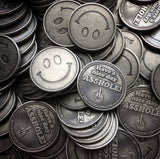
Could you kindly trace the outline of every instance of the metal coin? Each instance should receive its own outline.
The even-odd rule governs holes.
[[[17,22],[22,19],[25,15],[27,10],[27,6],[25,5],[21,10],[10,15],[6,17],[1,17],[0,20],[0,27],[4,28],[5,27],[9,26]]]
[[[27,152],[39,152],[46,149],[53,144],[56,140],[58,136],[60,128],[59,122],[54,109],[49,105],[47,103],[41,102],[26,102],[13,113],[10,119],[9,132],[9,134],[14,144],[21,149]]]
[[[116,36],[112,41],[107,47],[102,50],[101,50],[91,53],[90,54],[93,59],[93,60],[97,60],[104,59],[109,55],[112,54],[112,51],[116,44]]]
[[[97,133],[92,136],[80,138],[81,137],[76,137],[70,136],[73,140],[81,144],[91,144],[101,141],[109,132],[114,124],[115,124],[113,120],[114,120],[114,116],[111,112],[111,114],[109,114],[109,118],[106,122],[105,120],[105,126]]]
[[[160,88],[159,84],[160,74],[160,64],[158,64],[158,66],[153,70],[151,78],[152,89],[157,98],[160,100]]]
[[[21,55],[26,54],[24,53],[28,52],[29,49],[34,45],[35,41],[35,33],[29,40],[21,44],[18,44],[18,45]]]
[[[140,74],[137,80],[134,85],[134,86],[145,85],[149,85],[151,84],[147,82],[149,81],[142,76]]]
[[[117,1],[118,0],[102,0],[101,4],[102,4],[108,8],[111,9],[116,5]]]
[[[14,83],[16,79],[14,78],[12,79],[10,79],[6,81],[0,83],[0,92],[3,92],[9,89]]]
[[[37,87],[38,87],[43,90],[50,92],[54,92],[66,89],[68,87],[74,82],[77,77],[79,70],[79,63],[77,57],[69,50],[65,48],[57,47],[49,47],[39,52],[34,58],[31,63],[30,70],[30,74],[31,78]]]
[[[9,130],[9,122],[10,116],[5,119],[6,120],[1,121],[0,126],[0,138],[2,135],[2,137],[7,134],[8,134]]]
[[[89,109],[79,110],[81,111],[75,110],[70,110],[66,108],[61,105],[57,104],[56,108],[57,114],[61,122],[65,125],[71,128],[78,129],[80,129],[88,127],[94,124],[102,117],[103,113],[94,111],[94,110]]]
[[[152,4],[146,5],[138,5],[129,1],[130,0],[123,0],[120,6],[119,11],[120,17],[125,24],[129,27],[136,30],[142,31],[146,30],[150,30],[157,27],[159,25],[160,21],[160,15],[159,17],[160,12],[159,10],[160,4],[160,0]]]
[[[86,4],[82,5],[75,10],[72,14],[69,23],[69,33],[71,37],[71,38],[76,45],[85,50],[93,51],[102,49],[108,45],[110,44],[110,43],[113,39],[116,32],[116,27],[114,19],[112,14],[110,10],[102,5],[101,5],[97,3],[88,3],[90,4]]]
[[[60,98],[59,99],[60,104],[69,109],[74,110],[81,110],[85,108],[87,108],[87,106],[82,100],[78,93],[79,92],[72,92],[74,93],[70,93],[65,95]]]
[[[144,49],[142,40],[134,33],[128,30],[124,29],[121,30],[124,37],[125,45],[124,47],[130,50],[137,56],[139,60],[141,60],[143,56]]]
[[[1,28],[0,33],[3,34],[9,35],[14,34],[20,31],[25,27],[30,24],[32,17],[32,11],[30,10],[26,13],[25,17],[24,17],[19,21],[18,22],[13,24],[10,26],[3,28]]]
[[[68,31],[68,27],[69,19],[73,11],[80,5],[78,2],[74,1],[67,1],[63,0],[61,1],[57,1],[50,6],[47,10],[44,17],[43,23],[45,32],[48,38],[53,42],[59,45],[67,47],[71,47],[75,45],[73,43],[72,40],[70,38]],[[52,18],[52,22],[51,20]]]
[[[117,114],[114,114],[114,118],[112,126],[110,130],[106,136],[104,136],[104,138],[97,142],[90,144],[83,144],[85,143],[81,144],[77,143],[80,147],[84,147],[83,148],[92,150],[99,149],[106,146],[107,145],[113,140],[117,133],[118,129],[118,119],[116,115]]]
[[[113,159],[117,158],[126,159],[132,159],[130,158],[138,159],[142,159],[142,155],[139,144],[138,143],[136,139],[128,133],[126,131],[122,130],[118,130],[118,131],[115,137],[111,142],[111,143],[100,149],[91,151],[89,153],[89,158],[94,159],[104,158]]]
[[[83,101],[90,107],[96,110],[103,111],[107,111],[116,108],[123,100],[125,96],[126,92],[126,84],[124,76],[117,66],[114,65],[109,62],[105,61],[94,61],[85,66],[81,72],[80,73],[77,80],[77,85],[78,91]]]
[[[2,109],[9,100],[11,96],[11,91],[5,91],[7,92],[0,93],[0,109]]]
[[[107,121],[110,120],[109,117],[109,113],[107,113],[103,115],[95,124],[90,126],[86,128],[80,129],[73,129],[68,127],[63,124],[61,124],[61,125],[66,132],[71,136],[78,137],[89,137],[96,134],[97,133],[102,130],[104,126],[105,126]]]
[[[12,142],[10,138],[9,139],[9,135],[4,135],[6,136],[0,137],[0,156],[1,158],[1,153],[5,151],[11,147],[13,143]],[[2,158],[3,158],[3,157],[2,156]]]
[[[10,35],[11,38],[18,44],[22,43],[28,40],[34,33],[36,29],[37,25],[37,21],[35,16],[33,16],[32,21],[29,26],[28,26],[24,28],[22,29],[24,30],[20,30],[22,31],[14,35]]]
[[[107,57],[103,58],[103,60],[111,62],[114,62],[121,54],[124,48],[124,38],[122,33],[120,29],[117,28],[116,35],[116,42],[113,49],[112,50]]]
[[[2,17],[10,15],[15,12],[21,8],[23,8],[21,7],[25,4],[23,3],[25,2],[17,0],[11,1],[5,0],[1,0],[0,3],[0,16]]]
[[[160,28],[156,28],[156,29],[148,33],[142,34],[142,36],[141,36],[144,41],[149,45],[157,49],[160,49]]]
[[[20,61],[21,57],[20,58],[20,53],[18,47],[14,41],[10,38],[9,37],[4,35],[0,35],[0,75],[1,73],[0,78],[0,82],[6,81],[8,79],[17,71]]]
[[[11,95],[9,100],[5,105],[3,109],[1,109],[0,114],[0,122],[7,118],[10,113],[14,110],[15,106],[16,99],[15,94],[14,92],[11,92]]]
[[[158,51],[156,50],[152,50],[148,48],[145,48],[144,54],[141,61],[140,66],[140,72],[142,76],[148,80],[151,80],[151,74],[154,69],[154,68],[158,67],[157,66],[160,62],[160,55]]]
[[[18,71],[15,76],[16,77],[17,77],[29,71],[30,65],[28,65],[23,68],[18,70]]]
[[[139,87],[134,87],[129,90],[124,101],[118,108],[118,112],[119,120],[122,125],[125,129],[129,131],[136,136],[143,137],[150,137],[155,135],[159,133],[160,131],[160,116],[159,114],[160,110],[160,106],[159,102],[155,97],[150,87],[146,86],[137,86]]]
[[[114,64],[122,71],[125,76],[126,81],[127,85],[127,89],[133,86],[134,84],[137,80],[139,76],[140,70],[140,64],[139,60],[135,54],[129,50],[128,49],[124,49],[122,54],[121,56]]]
[[[61,128],[60,131],[60,133],[58,138],[55,144],[51,145],[49,148],[44,151],[36,153],[32,153],[31,155],[36,158],[41,159],[48,159],[53,158],[59,154],[64,148],[67,138],[67,136],[64,130]]]
[[[157,159],[157,155],[159,152],[160,139],[159,135],[156,135],[156,136],[149,138],[137,138],[139,137],[135,138],[138,140],[138,144],[140,145],[140,148],[142,152],[143,159]]]

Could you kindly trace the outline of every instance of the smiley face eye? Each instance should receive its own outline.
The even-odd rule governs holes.
[[[89,33],[89,29],[86,27],[85,26],[82,30],[82,35],[83,37],[87,37]]]
[[[61,17],[59,17],[54,20],[54,24],[57,25],[61,24],[63,22],[63,18]]]
[[[97,29],[93,32],[92,37],[95,41],[96,40],[98,39],[100,35],[100,31]]]
[[[60,28],[58,31],[59,34],[64,34],[68,33],[68,28]]]
[[[8,57],[6,55],[2,55],[1,58],[2,62],[4,63],[8,63],[9,61]]]
[[[62,62],[61,58],[59,57],[61,56],[55,55],[54,58],[54,62],[58,65],[60,65]]]
[[[45,68],[49,68],[50,66],[50,60],[47,58],[46,57],[43,61],[43,64]]]

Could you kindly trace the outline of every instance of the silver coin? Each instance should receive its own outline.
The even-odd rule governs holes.
[[[50,92],[54,92],[66,89],[68,87],[74,82],[78,74],[79,70],[79,63],[77,57],[69,50],[65,48],[57,47],[49,47],[39,52],[34,58],[31,63],[30,70],[30,74],[31,78],[37,87],[38,87],[43,90]]]
[[[60,1],[55,1],[47,10],[44,17],[43,23],[45,32],[48,38],[54,43],[58,45],[66,47],[70,47],[74,46],[74,44],[70,38],[68,31],[68,27],[69,19],[73,11],[80,5],[78,2],[69,0],[62,0]]]

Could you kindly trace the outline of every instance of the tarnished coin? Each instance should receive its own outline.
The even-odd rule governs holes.
[[[157,49],[160,49],[160,27],[157,27],[156,29],[148,33],[142,34],[142,36],[141,36],[144,41],[149,45]]]
[[[17,0],[11,1],[5,0],[1,0],[0,3],[0,16],[3,17],[1,16],[6,16],[10,15],[20,9],[24,4],[24,2],[22,1]]]
[[[75,46],[70,38],[68,31],[68,27],[69,19],[73,11],[80,5],[78,2],[69,0],[60,0],[62,1],[57,1],[50,6],[47,10],[44,17],[43,23],[45,32],[48,38],[53,42],[59,45],[67,47],[70,47]]]
[[[137,56],[139,60],[141,60],[143,56],[144,49],[142,40],[137,36],[139,35],[137,35],[131,31],[124,29],[121,30],[124,37],[125,44],[124,47],[130,50]]]
[[[124,49],[122,54],[121,56],[114,64],[122,71],[125,76],[126,81],[127,85],[127,89],[133,86],[134,84],[137,80],[139,76],[140,70],[140,64],[139,60],[135,54],[129,50],[128,49]]]
[[[128,133],[126,131],[122,130],[118,130],[117,134],[111,142],[111,143],[100,149],[91,151],[89,153],[89,158],[92,159],[98,159],[102,158],[115,159],[115,158],[120,159],[142,159],[142,154],[140,148],[136,139]]]
[[[145,48],[144,54],[140,63],[140,72],[142,76],[148,80],[151,80],[151,74],[152,72],[157,66],[160,62],[160,55],[158,51],[156,50],[152,50],[148,48]]]
[[[63,128],[70,136],[79,137],[88,137],[94,135],[103,129],[103,128],[106,124],[107,121],[107,124],[109,119],[110,121],[109,117],[110,119],[109,113],[107,113],[103,115],[95,124],[90,126],[86,128],[77,129],[71,128],[68,127],[63,124],[61,124]]]
[[[87,108],[87,106],[82,100],[78,93],[79,92],[73,92],[68,94],[67,94],[63,96],[60,98],[59,99],[60,104],[69,109],[76,110],[81,110],[85,108]]]
[[[74,159],[72,158],[77,159],[89,159],[87,153],[88,152],[84,149],[75,144],[74,141],[73,141],[70,139],[68,139],[66,146],[66,151],[67,159]]]
[[[21,58],[19,50],[17,45],[12,39],[7,36],[3,35],[0,35],[0,82],[6,81],[8,79],[17,71],[20,61]]]
[[[86,4],[82,5],[75,10],[72,14],[69,23],[69,33],[71,37],[71,38],[76,45],[85,50],[88,50],[92,51],[99,50],[107,46],[113,39],[116,31],[116,27],[114,19],[112,14],[109,9],[97,3],[88,3],[90,4]]]
[[[140,75],[142,74],[140,74],[137,80],[134,85],[134,86],[145,85],[149,85],[151,84],[147,82],[149,81],[142,76]]]
[[[119,11],[120,17],[125,24],[129,27],[133,29],[142,31],[146,30],[150,30],[157,27],[160,23],[160,15],[159,17],[160,12],[159,7],[160,9],[160,0],[157,1],[157,2],[147,5],[140,5],[133,3],[128,0],[123,0],[120,6]]]
[[[0,138],[0,156],[1,158],[1,153],[5,151],[11,147],[13,143],[12,142],[8,134],[6,135],[5,135],[1,137]]]
[[[14,78],[12,79],[10,79],[6,81],[0,83],[0,92],[3,92],[9,89],[14,83],[16,79]]]
[[[140,145],[141,152],[142,150],[142,155],[143,159],[157,159],[157,156],[159,152],[160,140],[160,139],[159,135],[156,135],[156,136],[149,138],[137,138],[139,137],[135,138],[138,140],[138,144]]]
[[[103,114],[102,112],[98,112],[90,109],[86,109],[78,111],[79,110],[71,110],[66,108],[59,104],[58,104],[56,108],[57,114],[61,122],[65,125],[71,128],[78,129],[82,129],[90,126],[94,124],[101,118]]]
[[[158,64],[158,66],[153,70],[151,78],[151,83],[153,91],[157,98],[160,100],[160,83],[159,85],[160,81],[160,64]]]
[[[79,146],[83,148],[92,150],[99,149],[106,146],[107,145],[113,140],[117,133],[118,129],[118,119],[116,114],[114,112],[114,119],[111,127],[107,134],[105,134],[105,136],[101,140],[94,143],[86,144],[88,143],[77,143]]]
[[[74,82],[77,77],[79,70],[79,63],[77,57],[69,50],[65,48],[57,47],[49,47],[41,51],[36,55],[32,61],[30,68],[30,74],[31,78],[37,87],[38,87],[43,90],[50,92],[54,92],[66,89],[68,87]]]
[[[41,102],[27,102],[23,104],[22,104],[19,108],[15,110],[10,119],[9,132],[11,138],[14,144],[21,149],[27,152],[39,152],[46,149],[53,144],[56,140],[58,136],[60,128],[59,122],[54,109],[49,105],[47,103]]]
[[[45,159],[43,158],[48,159],[53,158],[59,154],[63,149],[65,145],[67,140],[67,136],[64,130],[61,128],[60,131],[58,138],[55,144],[52,145],[47,149],[43,151],[36,153],[32,153],[31,155],[36,158],[41,159]]]
[[[122,72],[120,71],[118,67],[106,61],[94,61],[85,66],[81,72],[80,73],[77,80],[77,85],[78,91],[83,101],[90,107],[97,110],[101,111],[105,111],[113,109],[117,107],[123,100],[125,96],[126,92],[126,83],[125,78]]]
[[[160,106],[159,102],[155,97],[150,87],[146,86],[137,86],[139,87],[134,87],[130,89],[127,93],[126,97],[124,101],[118,108],[118,114],[120,122],[125,129],[129,131],[136,136],[143,137],[150,137],[155,135],[159,133],[160,131]]]
[[[111,62],[114,62],[121,54],[124,48],[124,38],[122,33],[120,29],[117,28],[116,35],[116,39],[114,47],[110,53],[104,58],[103,59],[103,60]]]
[[[116,5],[117,1],[118,0],[101,0],[101,2],[99,2],[108,8],[111,9]]]
[[[0,95],[0,111],[2,109],[9,100],[11,95],[11,91],[7,91],[5,92],[1,92]]]

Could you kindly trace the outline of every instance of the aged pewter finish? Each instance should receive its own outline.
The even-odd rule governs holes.
[[[124,37],[124,41],[125,43],[124,47],[130,50],[137,56],[139,60],[141,60],[143,56],[144,49],[142,40],[137,36],[139,35],[137,35],[133,32],[126,29],[123,29],[121,30]]]
[[[139,60],[135,54],[129,50],[128,49],[124,49],[122,54],[119,58],[114,64],[122,71],[125,77],[127,85],[127,89],[133,86],[134,84],[137,80],[139,76],[140,70],[140,64]]]
[[[10,78],[17,70],[18,69],[21,57],[20,54],[17,44],[10,38],[9,37],[4,35],[0,35],[0,82],[2,82]]]
[[[103,111],[107,111],[116,108],[123,100],[125,96],[126,92],[126,82],[123,74],[119,69],[118,67],[109,62],[105,61],[94,61],[85,66],[81,72],[80,73],[77,80],[77,85],[78,91],[83,101],[90,107],[96,110]]]
[[[128,133],[126,131],[122,130],[119,129],[116,135],[113,140],[109,144],[102,148],[97,150],[90,151],[89,154],[90,159],[98,159],[102,158],[115,159],[133,159],[131,158],[138,159],[142,159],[142,155],[140,147],[138,144],[137,140],[132,136]]]
[[[140,72],[142,76],[148,80],[151,80],[151,74],[152,72],[157,66],[160,62],[160,55],[158,51],[156,50],[152,50],[148,48],[145,48],[144,54],[141,61],[140,66]]]
[[[159,25],[160,21],[160,9],[159,11],[160,5],[160,0],[152,4],[146,5],[138,5],[129,1],[130,0],[123,0],[120,6],[119,11],[120,17],[125,24],[129,27],[136,30],[142,31],[146,30],[150,30],[157,27]]]
[[[144,41],[149,45],[153,47],[153,48],[160,49],[160,27],[157,27],[156,29],[148,33],[142,34],[142,36],[141,36]]]
[[[160,100],[160,64],[158,64],[158,66],[153,70],[151,78],[151,83],[153,91],[157,98]]]
[[[80,5],[78,2],[69,0],[63,0],[61,1],[57,1],[52,4],[47,10],[44,17],[43,24],[45,32],[48,38],[54,43],[61,46],[70,47],[74,46],[74,44],[70,38],[68,31],[68,27],[69,19],[73,11]]]
[[[3,92],[9,89],[14,83],[15,82],[15,78],[11,79],[10,79],[6,81],[0,83],[0,92]]]
[[[67,94],[63,96],[60,98],[59,99],[60,104],[69,109],[74,110],[81,110],[88,107],[87,106],[82,100],[81,97],[80,97],[78,92],[73,92],[68,94]]]
[[[116,35],[116,40],[114,48],[112,50],[107,57],[103,58],[103,60],[111,62],[114,62],[121,54],[124,48],[124,38],[122,33],[120,29],[117,28]]]
[[[159,102],[155,97],[150,87],[148,86],[137,86],[139,87],[134,87],[129,90],[125,99],[123,103],[119,106],[117,110],[120,122],[125,129],[129,131],[136,136],[143,137],[150,137],[155,135],[159,133],[160,131],[160,106]]]
[[[5,135],[1,137],[0,138],[0,154],[10,148],[13,144],[8,134],[6,135]]]
[[[27,152],[39,152],[45,149],[46,149],[54,143],[58,136],[60,128],[59,122],[54,109],[49,105],[46,103],[36,101],[38,102],[27,102],[22,105],[12,114],[10,121],[9,130],[9,134],[14,144],[21,149]],[[23,121],[22,119],[23,116]]]
[[[11,95],[11,91],[7,91],[5,92],[1,92],[0,95],[0,111],[2,109],[9,100]]]
[[[107,46],[113,39],[116,31],[116,27],[114,19],[112,14],[110,10],[105,7],[104,6],[97,3],[88,3],[90,4],[86,4],[82,5],[75,10],[72,14],[69,23],[69,33],[71,37],[71,38],[76,45],[83,49],[92,51],[99,50]]]
[[[79,70],[79,63],[77,58],[69,49],[58,47],[49,47],[40,51],[34,58],[31,63],[30,68],[30,74],[31,78],[37,87],[38,87],[43,90],[50,92],[54,92],[66,89],[68,87],[74,82],[78,74]]]
[[[79,110],[81,111],[75,110],[71,110],[66,108],[59,104],[58,103],[56,108],[57,114],[61,122],[65,125],[72,128],[77,129],[82,129],[90,126],[94,124],[101,118],[103,114],[102,112],[98,112],[94,110],[89,109]]]

